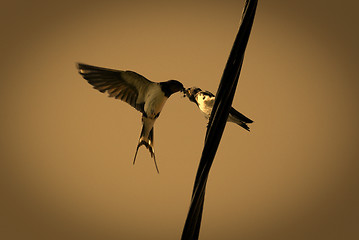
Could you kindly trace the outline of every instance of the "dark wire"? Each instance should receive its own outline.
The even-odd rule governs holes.
[[[206,134],[205,142],[194,185],[193,190],[190,208],[187,217],[182,234],[181,240],[198,240],[201,223],[207,179],[226,124],[230,108],[232,104],[242,65],[245,51],[253,23],[258,0],[246,0],[244,9],[242,15],[242,21],[235,40],[218,88],[214,105],[211,114]]]

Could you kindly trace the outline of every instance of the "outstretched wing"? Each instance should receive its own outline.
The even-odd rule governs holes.
[[[107,92],[109,96],[126,102],[138,110],[138,111],[143,112],[144,98],[147,90],[149,86],[152,82],[141,75],[131,71],[124,71],[105,68],[88,65],[86,64],[78,63],[77,68],[78,66],[79,73],[96,89],[103,93]]]

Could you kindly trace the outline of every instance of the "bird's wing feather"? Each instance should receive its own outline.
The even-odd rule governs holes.
[[[215,97],[216,96],[212,93],[208,91],[203,91],[201,92],[205,95],[207,95],[211,97]]]
[[[236,117],[242,121],[246,123],[253,123],[253,121],[242,114],[236,110],[232,107],[231,106],[229,113]]]
[[[149,85],[154,82],[147,79],[141,75],[136,73],[132,71],[124,71],[105,68],[93,66],[85,64],[79,63],[78,65],[79,73],[96,89],[103,93],[108,92],[109,97],[113,97],[121,100],[128,103],[139,111],[143,113],[144,97]]]

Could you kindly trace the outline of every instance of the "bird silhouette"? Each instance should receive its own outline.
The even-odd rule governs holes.
[[[109,96],[126,102],[137,110],[142,113],[142,128],[133,161],[133,164],[135,164],[136,159],[139,148],[143,145],[148,149],[154,161],[157,172],[159,173],[154,150],[154,123],[159,116],[164,105],[169,97],[174,93],[180,91],[184,92],[184,88],[182,83],[176,80],[171,80],[163,82],[153,82],[138,73],[131,71],[125,71],[106,68],[89,65],[78,62],[77,67],[83,78],[97,90],[103,93],[107,92]]]
[[[201,89],[197,87],[190,87],[192,88],[185,89],[184,94],[185,92],[185,96],[187,96],[190,101],[195,103],[202,112],[207,119],[209,119],[215,100],[215,95],[208,91],[204,91]],[[250,129],[247,124],[253,123],[253,121],[242,114],[232,107],[231,106],[229,113],[228,120],[226,121],[235,123],[242,127],[248,131],[250,131]]]

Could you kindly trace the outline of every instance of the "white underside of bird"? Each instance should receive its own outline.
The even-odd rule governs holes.
[[[196,94],[195,98],[202,113],[204,114],[205,118],[209,119],[215,101],[215,97],[212,97],[208,95],[206,95],[200,92],[201,93]],[[229,114],[228,117],[227,121],[230,122],[237,123],[235,124],[239,124],[242,122],[237,118],[236,118],[231,114]]]
[[[196,104],[206,118],[209,119],[215,102],[215,95],[208,91],[204,91],[199,88],[195,87],[192,87],[185,90],[185,94],[189,99],[192,102],[196,103]],[[232,107],[231,107],[229,111],[229,114],[227,120],[228,122],[232,122],[237,124],[245,129],[249,131],[250,130],[247,124],[254,122],[236,110]]]
[[[144,111],[147,115],[142,117],[143,127],[143,135],[140,136],[139,142],[143,141],[148,142],[150,146],[153,146],[153,142],[149,138],[150,131],[152,130],[159,113],[161,112],[165,104],[168,99],[161,90],[160,86],[158,85],[152,85],[149,90],[144,100],[145,104],[144,107]],[[150,93],[154,93],[155,94],[150,94]]]

